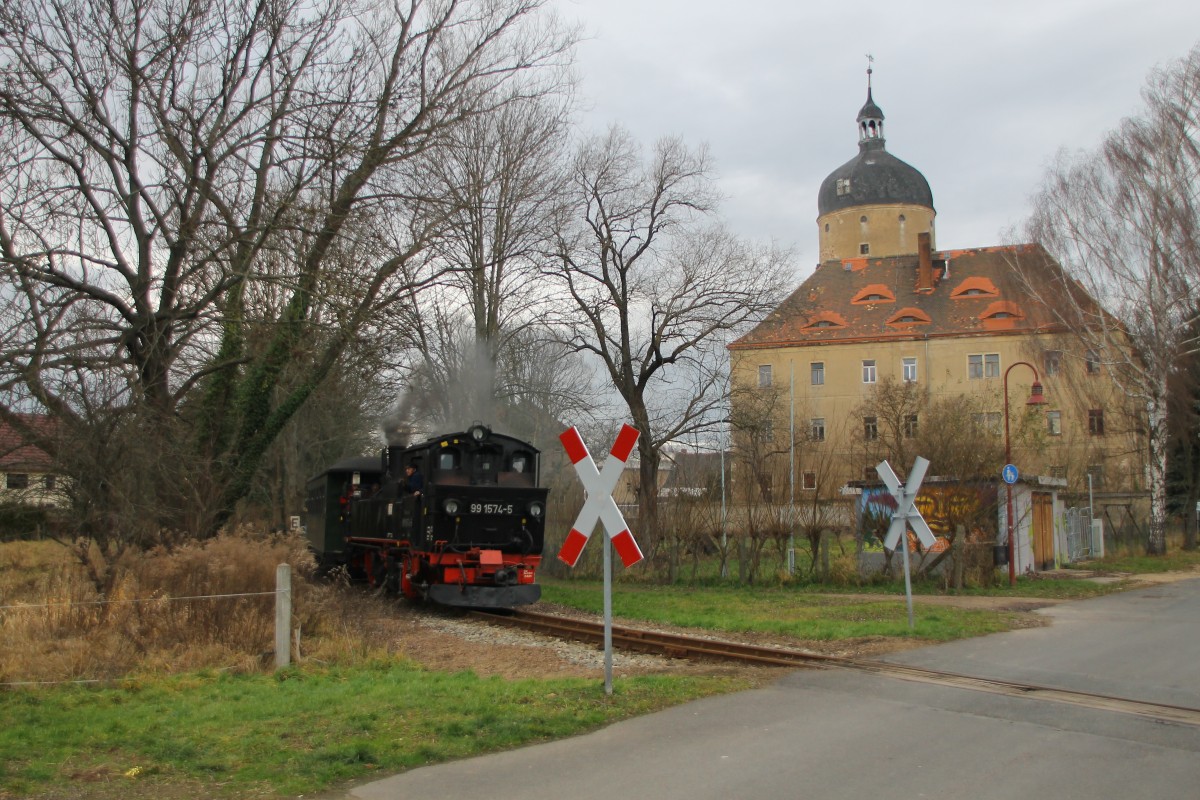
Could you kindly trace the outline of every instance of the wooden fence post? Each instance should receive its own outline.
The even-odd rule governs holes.
[[[284,563],[277,566],[276,575],[275,651],[275,665],[277,670],[289,666],[291,659],[291,610],[292,606],[291,587],[291,569],[289,564]]]

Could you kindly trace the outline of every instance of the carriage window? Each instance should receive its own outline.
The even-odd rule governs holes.
[[[527,473],[531,471],[532,467],[532,459],[529,453],[519,452],[512,455],[510,463],[509,471],[519,473]]]

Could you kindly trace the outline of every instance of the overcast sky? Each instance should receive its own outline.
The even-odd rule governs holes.
[[[1140,108],[1139,92],[1150,70],[1182,56],[1200,41],[1200,3],[1195,0],[912,0],[908,2],[744,0],[554,0],[563,19],[580,21],[588,37],[578,51],[587,128],[600,132],[613,122],[625,126],[648,146],[663,135],[681,135],[690,145],[709,144],[725,197],[721,215],[741,235],[794,248],[799,276],[808,275],[817,261],[816,196],[823,177],[857,153],[856,115],[866,99],[866,54],[874,55],[874,98],[884,112],[887,150],[920,170],[932,186],[940,250],[1001,244],[1001,230],[1020,222],[1047,164],[1060,148],[1095,147],[1103,133]]]

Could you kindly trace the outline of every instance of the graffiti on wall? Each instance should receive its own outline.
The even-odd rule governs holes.
[[[937,553],[948,549],[955,538],[954,533],[960,524],[970,531],[993,529],[996,523],[997,492],[996,483],[965,483],[923,484],[914,503],[938,539],[928,552]],[[895,499],[884,485],[864,487],[856,505],[856,518],[858,534],[864,551],[883,552],[883,541],[896,506]],[[909,548],[914,552],[923,552],[916,535],[908,531]]]

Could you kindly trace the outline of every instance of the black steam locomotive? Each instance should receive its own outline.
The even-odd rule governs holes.
[[[379,458],[346,458],[308,481],[306,507],[308,540],[323,568],[345,565],[353,576],[411,599],[424,599],[451,606],[507,608],[538,601],[541,590],[535,579],[543,548],[547,490],[539,487],[539,451],[528,443],[477,424],[462,432],[442,435],[408,447],[388,447]]]

